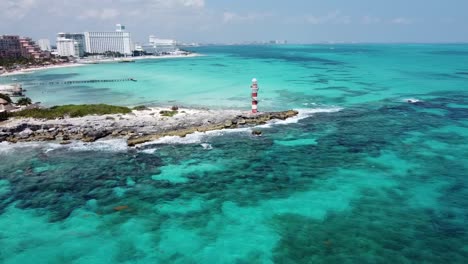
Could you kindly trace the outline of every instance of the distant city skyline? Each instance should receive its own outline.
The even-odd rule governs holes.
[[[274,1],[262,0],[253,1],[241,0],[232,1],[202,0],[79,0],[68,2],[56,0],[0,0],[0,34],[11,34],[31,37],[36,40],[47,38],[54,44],[58,32],[112,31],[117,23],[125,24],[134,42],[146,43],[149,35],[188,42],[213,43],[240,43],[248,41],[286,40],[291,43],[344,42],[378,42],[382,43],[403,42],[468,42],[468,17],[465,12],[468,8],[468,1],[462,0],[415,0],[409,1],[399,0],[389,1],[367,0],[354,1],[342,0],[317,1],[309,0]]]

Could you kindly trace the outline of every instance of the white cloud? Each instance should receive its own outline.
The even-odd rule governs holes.
[[[27,13],[38,4],[38,0],[0,0],[0,18],[5,17],[9,19],[19,20],[26,16]]]
[[[327,24],[351,24],[352,20],[350,16],[342,15],[340,10],[335,10],[323,16],[307,16],[306,19],[307,22],[314,25]]]
[[[381,21],[381,19],[377,17],[368,16],[364,16],[361,20],[361,23],[364,24],[368,25],[375,24],[379,24]]]
[[[119,16],[121,12],[116,9],[106,8],[103,9],[99,10],[92,9],[86,10],[81,14],[77,17],[80,19],[95,19],[106,20],[115,18]]]
[[[181,0],[181,2],[182,2],[184,6],[192,7],[196,7],[200,8],[205,6],[205,1],[203,0]]]
[[[205,0],[134,0],[135,2],[139,2],[139,4],[145,6],[153,8],[165,8],[163,9],[170,8],[182,8],[180,7],[187,8],[204,8],[205,6]]]
[[[391,24],[405,25],[412,24],[412,20],[402,17],[397,17],[399,18],[395,18],[390,21]]]
[[[224,12],[223,15],[223,22],[226,23],[244,22],[251,21],[261,20],[266,18],[272,16],[272,14],[266,13],[249,13],[245,15],[240,15],[236,13],[232,12]]]

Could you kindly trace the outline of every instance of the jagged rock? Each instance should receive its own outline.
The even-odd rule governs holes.
[[[33,134],[33,131],[31,129],[27,128],[26,129],[22,131],[19,133],[18,134],[19,138],[24,139],[28,138],[29,137]]]
[[[250,114],[243,114],[233,117],[213,116],[208,118],[188,119],[182,118],[181,122],[176,121],[174,122],[161,124],[152,122],[148,122],[144,120],[126,119],[132,122],[126,123],[117,121],[106,122],[104,117],[101,119],[105,121],[100,123],[97,119],[87,120],[81,123],[70,124],[68,120],[50,124],[50,120],[35,120],[36,124],[28,124],[33,119],[23,119],[14,126],[10,127],[0,127],[0,141],[18,142],[19,141],[47,141],[56,140],[60,142],[67,142],[71,140],[81,140],[87,142],[91,142],[110,135],[117,137],[127,138],[128,145],[132,146],[157,139],[166,136],[175,136],[184,137],[190,133],[233,128],[240,126],[253,126],[263,124],[273,119],[285,119],[297,115],[297,111],[290,110],[281,112],[267,112],[254,115]],[[36,122],[49,122],[43,124]]]
[[[262,131],[258,130],[253,130],[251,134],[255,136],[259,136],[262,135]]]
[[[234,123],[230,120],[229,120],[225,122],[224,125],[225,128],[230,128],[233,124]]]
[[[108,131],[102,130],[93,130],[95,131],[90,131],[85,134],[83,140],[83,141],[88,142],[92,142],[104,137],[105,137],[110,134]]]

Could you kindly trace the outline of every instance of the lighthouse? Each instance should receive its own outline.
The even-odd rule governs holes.
[[[254,78],[252,80],[251,90],[252,88],[252,113],[254,113],[254,114],[258,112],[258,97],[257,99],[258,93],[258,87],[257,80],[258,79]]]

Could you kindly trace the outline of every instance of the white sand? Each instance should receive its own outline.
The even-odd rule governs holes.
[[[37,71],[62,68],[76,67],[81,66],[85,66],[85,64],[75,63],[66,63],[68,64],[54,65],[44,66],[31,68],[18,70],[1,74],[0,73],[0,77],[7,76],[11,76],[24,74],[28,74],[33,73]]]
[[[122,58],[116,59],[110,59],[88,60],[82,60],[77,63],[68,63],[59,65],[55,65],[43,66],[25,69],[22,69],[6,73],[0,74],[0,77],[12,76],[17,75],[28,74],[33,73],[37,71],[53,69],[73,67],[84,66],[91,62],[104,63],[119,62]],[[129,57],[126,59],[134,60],[157,59],[185,58],[203,56],[200,54],[193,53],[186,55],[173,55],[151,56]]]

